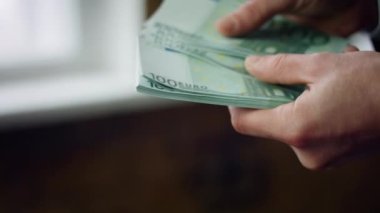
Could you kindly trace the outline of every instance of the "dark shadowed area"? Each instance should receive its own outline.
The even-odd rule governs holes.
[[[173,212],[348,212],[377,212],[380,208],[378,197],[380,188],[378,166],[380,162],[380,157],[367,158],[334,170],[322,172],[310,172],[301,167],[291,150],[279,143],[241,136],[235,133],[230,125],[228,112],[225,108],[201,105],[190,105],[138,114],[120,114],[109,117],[36,128],[0,133],[0,168],[0,212]]]

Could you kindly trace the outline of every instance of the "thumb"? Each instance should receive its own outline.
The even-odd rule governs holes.
[[[294,54],[277,54],[279,55],[265,56],[252,56],[247,58],[245,62],[245,66],[248,72],[249,72],[258,79],[269,83],[280,84],[309,84],[314,82],[317,71],[323,69],[324,59],[328,57],[328,54],[312,54],[308,55]]]

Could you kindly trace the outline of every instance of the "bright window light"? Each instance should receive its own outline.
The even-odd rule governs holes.
[[[0,72],[8,71],[10,69],[34,65],[49,65],[59,63],[64,63],[74,58],[80,49],[80,35],[79,4],[78,0],[0,0]]]

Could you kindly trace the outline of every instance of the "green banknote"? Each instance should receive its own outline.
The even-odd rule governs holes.
[[[140,62],[139,77],[137,89],[140,92],[164,98],[204,103],[262,109],[271,108],[293,101],[303,92],[303,86],[285,86],[268,84],[257,80],[249,74],[244,67],[244,59],[250,55],[263,55],[285,53],[341,52],[348,43],[345,39],[334,37],[306,27],[297,25],[279,16],[275,17],[259,29],[244,37],[238,38],[225,38],[215,30],[214,24],[221,17],[237,8],[245,0],[166,0],[156,14],[145,24],[139,39]]]

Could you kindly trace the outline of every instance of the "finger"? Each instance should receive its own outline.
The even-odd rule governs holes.
[[[270,83],[281,84],[308,84],[314,82],[318,74],[322,72],[319,70],[325,70],[325,66],[328,66],[330,58],[333,58],[333,54],[323,53],[325,54],[310,54],[306,55],[296,54],[281,54],[269,56],[252,56],[247,58],[245,62],[246,69],[254,76],[260,80]]]
[[[275,14],[286,11],[291,8],[293,5],[297,4],[297,1],[289,0],[249,0],[244,4],[236,11],[217,22],[217,29],[223,34],[227,36],[236,36],[248,33],[248,32],[257,28],[274,16]]]
[[[352,45],[348,45],[345,49],[344,51],[345,53],[356,52],[360,51],[357,47]]]
[[[289,144],[294,145],[293,142],[296,142],[293,137],[296,129],[293,125],[297,123],[291,121],[296,116],[293,116],[294,109],[294,103],[288,103],[290,104],[283,105],[277,108],[270,110],[256,110],[236,108],[230,108],[231,121],[233,126],[235,130],[242,134],[259,137],[272,139],[282,141]]]

